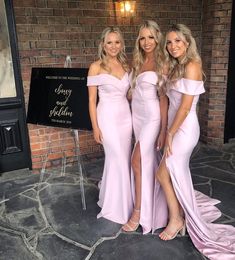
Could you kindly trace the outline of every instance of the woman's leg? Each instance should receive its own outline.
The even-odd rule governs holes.
[[[176,236],[179,231],[184,230],[184,221],[182,215],[182,209],[179,203],[174,190],[169,173],[166,166],[165,159],[163,159],[157,171],[156,176],[165,194],[166,200],[168,205],[169,215],[169,220],[168,224],[164,230],[164,231],[160,233],[159,237],[163,240],[168,240],[172,239]]]
[[[134,231],[138,228],[139,224],[140,215],[141,203],[141,159],[140,146],[139,141],[135,146],[135,148],[133,152],[132,159],[131,163],[134,175],[135,183],[135,202],[134,209],[132,213],[131,217],[127,223],[122,227],[123,230],[128,232],[133,231]]]

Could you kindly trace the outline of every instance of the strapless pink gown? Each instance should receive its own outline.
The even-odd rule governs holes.
[[[205,195],[198,191],[194,190],[189,167],[189,162],[191,154],[199,139],[200,132],[196,108],[199,97],[199,95],[205,91],[202,81],[196,81],[183,78],[179,80],[169,89],[167,94],[169,98],[170,102],[169,110],[168,114],[169,126],[171,125],[181,102],[182,94],[195,95],[190,112],[174,136],[172,146],[173,154],[166,159],[166,163],[176,195],[184,211],[187,230],[190,237],[195,246],[199,251],[210,259],[215,260],[235,260],[235,229],[232,225],[213,224],[212,222],[221,216],[221,212],[214,206],[220,202]],[[159,228],[166,226],[168,213],[164,196],[160,187],[156,185],[155,194],[157,200],[154,207],[153,226],[153,230]]]
[[[130,107],[126,97],[126,95],[129,85],[128,75],[127,72],[121,80],[109,74],[100,74],[96,76],[88,76],[87,81],[87,86],[98,86],[98,90],[99,102],[97,106],[97,120],[103,136],[103,143],[105,158],[103,174],[101,184],[98,204],[101,208],[101,211],[97,217],[103,217],[117,223],[124,224],[128,221],[133,208],[132,196],[131,192],[130,173],[131,142],[132,136],[132,125]]]
[[[159,100],[157,96],[156,84],[158,79],[157,74],[153,71],[147,71],[138,75],[136,79],[136,85],[133,91],[132,98],[132,115],[133,125],[136,143],[140,143],[141,161],[141,174],[142,180],[141,199],[141,203],[140,224],[142,227],[144,234],[150,232],[152,228],[152,217],[154,184],[155,182],[155,173],[158,166],[157,150],[155,144],[160,128],[160,111]],[[135,196],[134,177],[132,174],[132,190],[133,196]]]

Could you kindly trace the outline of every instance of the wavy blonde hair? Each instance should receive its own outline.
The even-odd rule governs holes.
[[[176,80],[182,78],[184,75],[186,66],[189,62],[194,61],[198,62],[200,64],[202,63],[197,47],[194,37],[192,35],[191,31],[186,25],[182,24],[175,24],[177,25],[172,25],[170,29],[167,31],[164,43],[164,53],[169,66],[168,77],[168,79],[172,80]],[[185,56],[180,61],[177,59],[171,56],[167,50],[167,34],[171,32],[175,32],[180,39],[187,45]]]
[[[155,60],[156,64],[156,72],[158,75],[158,82],[156,82],[158,91],[162,86],[163,84],[163,79],[162,74],[163,76],[164,62],[164,55],[162,50],[163,38],[159,25],[154,21],[152,20],[147,20],[141,25],[140,26],[138,32],[138,36],[135,43],[135,47],[133,53],[133,67],[132,84],[132,88],[134,88],[137,75],[138,75],[145,60],[145,54],[144,50],[140,47],[140,36],[141,30],[145,28],[149,29],[154,38],[156,43],[156,47],[154,51]]]
[[[129,70],[129,66],[127,62],[127,58],[125,52],[125,45],[123,36],[119,28],[117,27],[108,27],[103,30],[98,48],[98,56],[101,61],[101,62],[100,66],[104,69],[110,73],[111,73],[111,70],[109,66],[108,65],[107,57],[106,53],[104,49],[104,44],[105,44],[107,40],[107,36],[111,33],[116,33],[118,36],[120,40],[122,48],[121,49],[117,56],[118,61],[120,62],[124,70],[128,72]]]

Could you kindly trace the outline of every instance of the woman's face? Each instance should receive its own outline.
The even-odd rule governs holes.
[[[118,34],[114,32],[112,32],[108,34],[104,42],[104,46],[103,46],[107,56],[114,57],[116,57],[122,49],[122,44],[120,38]]]
[[[157,45],[157,44],[153,35],[149,29],[148,28],[144,28],[140,30],[139,37],[139,43],[141,50],[142,48],[145,53],[152,53],[155,49]]]
[[[175,58],[179,60],[180,60],[184,57],[185,57],[186,52],[188,45],[188,43],[187,42],[182,40],[182,38],[180,38],[176,32],[172,31],[173,32],[169,32],[166,37],[166,47],[170,55]]]

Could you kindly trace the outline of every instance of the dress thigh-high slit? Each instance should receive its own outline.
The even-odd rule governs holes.
[[[152,230],[152,215],[155,179],[155,172],[158,166],[159,153],[157,152],[155,144],[159,133],[161,124],[159,100],[157,96],[156,84],[157,80],[157,74],[152,71],[146,71],[137,76],[136,85],[133,91],[132,100],[132,116],[135,139],[135,148],[138,144],[140,150],[141,182],[141,205],[140,218],[139,222],[142,227],[144,235]],[[134,175],[132,170],[132,192],[135,202],[135,194]]]
[[[187,231],[193,243],[197,249],[211,260],[230,260],[235,259],[235,228],[230,225],[217,224],[211,223],[221,216],[221,212],[214,206],[221,201],[210,197],[194,189],[189,166],[189,162],[194,148],[198,143],[200,132],[196,109],[196,105],[200,94],[204,92],[203,82],[186,79],[180,79],[169,89],[167,94],[170,100],[170,105],[168,113],[168,125],[171,126],[177,112],[183,94],[194,95],[193,103],[190,111],[186,118],[174,135],[172,145],[172,156],[164,157],[167,171],[170,176],[174,191],[182,209],[183,209]],[[167,226],[168,220],[168,213],[165,199],[162,195],[162,190],[160,186],[156,185],[154,193],[155,203],[153,211],[153,230]]]

